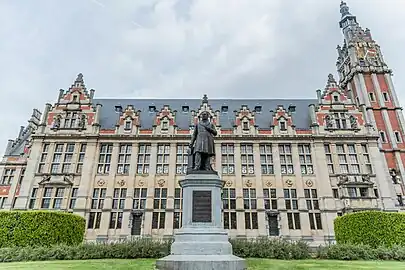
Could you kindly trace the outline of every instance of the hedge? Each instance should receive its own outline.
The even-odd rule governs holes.
[[[338,244],[359,244],[368,245],[372,247],[385,246],[390,247],[394,245],[398,245],[405,246],[405,214],[401,213],[397,213],[376,211],[361,211],[363,212],[350,213],[336,218],[334,222],[335,237]]]
[[[46,247],[58,244],[73,245],[77,245],[83,242],[85,227],[85,220],[83,217],[70,213],[51,211],[0,211],[0,248],[9,247],[15,247],[38,246]]]

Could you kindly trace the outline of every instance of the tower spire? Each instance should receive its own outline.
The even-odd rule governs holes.
[[[350,10],[346,3],[347,2],[341,1],[340,6],[341,19],[339,23],[340,27],[341,28],[345,28],[348,26],[353,25],[357,25],[357,23],[356,16],[352,15],[350,12]]]

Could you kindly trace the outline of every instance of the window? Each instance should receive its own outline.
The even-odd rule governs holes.
[[[187,154],[188,149],[188,145],[186,144],[177,144],[176,149],[176,174],[186,174],[187,170],[188,162],[188,152]]]
[[[189,112],[189,106],[182,106],[182,112],[185,113]]]
[[[113,144],[101,144],[100,147],[100,151],[98,164],[97,173],[100,174],[108,174],[110,171],[111,161],[113,146]]]
[[[289,229],[294,230],[299,230],[301,229],[300,218],[300,214],[299,212],[296,212],[292,213],[287,213],[287,216]]]
[[[337,198],[335,199],[339,198],[339,192],[337,188],[334,188],[332,189],[333,193],[333,198]]]
[[[394,131],[395,138],[397,143],[401,143],[402,142],[401,135],[399,131]]]
[[[379,193],[377,188],[374,188],[373,192],[374,190],[374,196],[377,198],[379,198]]]
[[[267,189],[268,188],[264,189],[263,190],[264,204],[264,208],[267,209],[275,210],[278,208],[277,201],[277,193],[275,188]]]
[[[20,174],[19,177],[18,184],[21,185],[25,174],[26,169],[25,168],[21,168]]]
[[[296,189],[284,189],[284,193],[285,207],[287,210],[298,210],[298,202]]]
[[[104,204],[104,200],[106,196],[106,188],[94,188],[93,190],[93,194],[91,204],[91,209],[103,209]]]
[[[7,204],[8,197],[7,197],[3,196],[5,197],[0,197],[0,209],[4,209],[6,204]]]
[[[385,102],[389,102],[389,96],[387,92],[383,92],[382,95],[383,93],[383,98]]]
[[[345,151],[345,145],[336,145],[336,146],[338,150],[338,158],[340,170],[340,173],[345,174],[360,174],[360,167],[357,154],[356,153],[356,149],[354,144],[348,144],[347,147],[347,151]]]
[[[368,148],[366,144],[362,144],[363,159],[365,164],[365,173],[369,174],[373,174],[373,170],[371,161],[370,156],[368,150]]]
[[[386,140],[385,132],[384,131],[380,131],[380,139],[382,143],[387,143],[387,138]]]
[[[80,148],[77,162],[76,169],[76,173],[81,174],[82,172],[85,155],[86,149],[87,144],[83,143],[80,146]]]
[[[64,173],[66,174],[71,172],[72,162],[73,155],[75,148],[75,144],[73,143],[68,143],[66,146],[64,155],[63,159],[62,168],[62,173]]]
[[[180,229],[182,226],[182,216],[183,196],[183,192],[182,188],[175,188],[174,203],[174,209],[173,224],[173,228],[176,229]]]
[[[28,208],[30,209],[34,209],[35,207],[37,197],[38,189],[39,188],[33,188],[31,194],[29,201],[29,204]]]
[[[159,144],[158,147],[157,157],[156,172],[158,174],[168,174],[169,172],[169,163],[170,149],[170,145],[168,144]]]
[[[234,149],[234,144],[223,144],[221,145],[222,163],[222,174],[235,174],[235,168]]]
[[[78,194],[78,188],[72,188],[70,198],[69,205],[69,209],[74,209],[75,207],[76,202]]]
[[[279,151],[281,167],[281,173],[284,174],[294,174],[293,164],[292,157],[291,145],[289,144],[280,144],[279,147]]]
[[[100,227],[102,212],[90,212],[89,215],[88,220],[88,224],[87,228],[90,229],[99,229]]]
[[[324,147],[326,158],[327,165],[329,174],[334,174],[334,166],[330,146],[329,144],[325,144]]]
[[[156,107],[154,106],[149,106],[149,112],[154,113],[152,112],[156,112]]]
[[[132,120],[128,119],[130,120],[126,119],[128,120],[125,120],[125,123],[124,130],[128,131],[132,129]]]
[[[167,131],[169,127],[169,122],[167,118],[165,118],[165,119],[161,121],[161,129]]]
[[[354,198],[357,197],[357,189],[352,187],[350,187],[346,190],[348,190],[348,195],[350,198]]]
[[[167,188],[155,188],[154,191],[153,211],[152,220],[152,229],[164,229],[165,227],[165,213],[167,198]]]
[[[224,188],[222,191],[223,209],[224,229],[237,229],[236,205],[236,193],[235,188]]]
[[[261,172],[263,175],[267,175],[274,174],[274,168],[272,150],[272,145],[270,144],[260,144],[259,147],[260,154]]]
[[[131,160],[132,144],[121,144],[120,147],[120,151],[118,156],[118,160],[117,173],[120,174],[129,174],[130,164]]]
[[[311,152],[311,148],[309,144],[299,144],[298,146],[299,154],[299,158],[301,166],[301,173],[305,175],[314,173],[313,169]]]
[[[261,113],[262,111],[262,106],[255,106],[255,108],[254,109],[256,113]]]
[[[243,191],[243,197],[245,213],[245,229],[258,229],[258,223],[257,210],[256,212],[257,206],[256,189],[252,188],[244,188]]]
[[[339,96],[337,95],[333,95],[333,101],[335,102],[339,102]]]
[[[78,117],[77,112],[66,112],[66,115],[64,121],[64,128],[76,128],[76,121]]]
[[[140,144],[137,158],[137,174],[149,174],[150,161],[151,145],[149,144]]]
[[[16,170],[13,168],[6,168],[3,173],[2,179],[1,182],[2,185],[11,185],[14,178],[15,172]]]
[[[375,100],[374,93],[369,93],[369,97],[370,101],[374,102]]]
[[[369,193],[369,189],[367,188],[362,187],[364,188],[359,188],[359,191],[360,197],[370,197]]]
[[[137,209],[142,210],[140,209],[145,209],[146,205],[147,195],[147,188],[135,188],[134,190],[133,209]]]
[[[347,124],[346,115],[345,113],[334,113],[335,124],[335,128],[338,129],[346,129],[348,128]]]
[[[399,206],[402,206],[400,207],[404,206],[404,202],[402,196],[403,195],[397,195],[397,198]]]
[[[223,113],[227,113],[228,111],[228,106],[222,106],[221,109],[222,114]]]
[[[322,230],[322,226],[321,213],[317,212],[316,213],[310,212],[308,213],[310,225],[311,230]]]
[[[251,144],[241,144],[241,171],[242,175],[250,174],[254,174],[254,162],[253,149],[253,145]]]
[[[319,210],[319,203],[317,195],[317,190],[315,189],[304,189],[304,195],[306,199],[306,203],[308,211],[309,210]]]
[[[279,125],[280,131],[286,131],[287,130],[286,126],[286,122],[284,121],[279,121]]]
[[[109,229],[121,229],[122,225],[123,211],[125,207],[125,201],[127,192],[127,188],[116,188],[114,189],[112,206],[112,211],[110,214]]]
[[[51,173],[60,173],[60,164],[62,160],[64,144],[56,144],[52,160],[51,167]]]
[[[62,203],[64,196],[64,192],[65,188],[59,188],[45,187],[43,191],[43,194],[41,204],[41,208],[44,209],[48,209],[52,208],[53,209],[61,209]]]
[[[244,131],[248,131],[249,129],[249,124],[248,120],[243,120],[242,123],[242,128]]]

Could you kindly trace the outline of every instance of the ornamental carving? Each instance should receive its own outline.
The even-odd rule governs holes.
[[[119,112],[121,113],[118,123],[119,126],[125,126],[125,129],[131,129],[133,125],[138,126],[140,126],[140,122],[139,118],[140,114],[140,110],[136,111],[133,105],[127,105],[127,106],[123,112]],[[119,107],[119,111],[122,111],[120,105]]]
[[[97,181],[97,185],[100,187],[104,186],[106,182],[105,181],[104,179],[100,179]]]
[[[230,187],[231,187],[233,183],[232,182],[231,180],[227,180],[225,184],[225,186]]]
[[[165,183],[165,180],[163,179],[159,179],[157,182],[159,186],[159,187],[163,187]]]
[[[158,113],[157,114],[155,120],[155,126],[161,126],[161,129],[168,129],[170,125],[171,126],[175,126],[175,121],[176,111],[172,111],[168,105],[164,105],[160,112]]]
[[[138,181],[138,186],[143,187],[145,183],[142,179]]]
[[[265,182],[267,183],[265,183],[267,187],[272,187],[273,185],[271,181],[269,180],[267,181]]]
[[[249,179],[245,181],[245,185],[248,187],[252,187],[253,184],[251,180]]]
[[[118,179],[117,184],[121,187],[123,187],[126,183],[127,182],[123,179],[119,180]]]
[[[312,187],[313,185],[313,184],[312,180],[306,180],[306,182],[305,183],[307,187]]]
[[[235,127],[237,127],[241,126],[242,128],[242,130],[249,130],[251,126],[254,126],[255,124],[255,112],[251,112],[247,105],[242,105],[242,106],[239,111],[235,111],[234,110],[236,119],[235,120]]]
[[[338,184],[343,184],[348,182],[349,181],[349,177],[346,175],[341,175],[338,177],[339,181],[338,179]]]
[[[293,185],[293,181],[290,179],[286,180],[285,182],[287,186],[288,187],[292,187]]]

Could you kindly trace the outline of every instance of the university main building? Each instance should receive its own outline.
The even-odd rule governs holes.
[[[87,240],[124,239],[133,236],[146,236],[159,237],[170,236],[181,227],[182,211],[182,191],[177,182],[185,176],[187,165],[187,151],[192,132],[201,112],[208,112],[218,131],[216,142],[216,157],[211,164],[225,182],[223,192],[223,226],[234,237],[280,236],[289,239],[301,239],[315,243],[326,243],[334,240],[333,222],[336,217],[349,212],[367,210],[402,211],[404,204],[405,121],[391,78],[392,74],[369,30],[361,28],[343,1],[339,7],[342,17],[339,24],[344,36],[343,46],[338,46],[337,68],[339,80],[329,74],[324,90],[317,90],[315,99],[287,100],[259,100],[211,99],[205,95],[200,99],[96,99],[94,90],[87,90],[81,73],[67,91],[61,89],[56,104],[46,104],[44,112],[34,111],[27,127],[22,127],[16,139],[8,142],[5,155],[0,165],[0,208],[5,209],[46,209],[72,212],[86,217]]]

